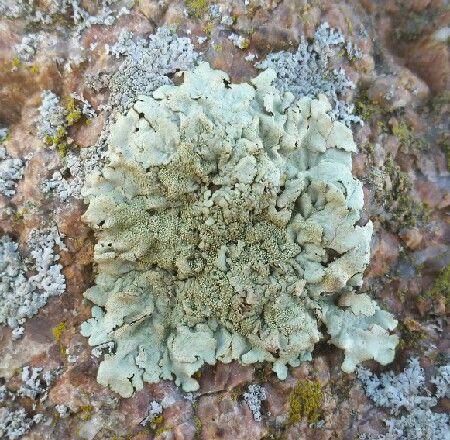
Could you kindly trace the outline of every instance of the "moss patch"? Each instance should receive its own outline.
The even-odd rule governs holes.
[[[385,212],[389,212],[390,218],[386,219],[396,232],[401,228],[405,228],[414,226],[421,221],[426,220],[427,214],[424,206],[413,198],[411,193],[412,189],[412,183],[407,173],[402,172],[390,154],[387,159],[384,166],[386,174],[390,177],[391,187],[377,196],[382,199],[384,205],[389,209]]]
[[[449,265],[442,270],[435,283],[433,287],[425,293],[425,297],[430,298],[435,298],[438,296],[443,296],[445,300],[447,307],[450,302],[450,265]]]
[[[195,428],[195,433],[194,437],[196,440],[201,438],[202,424],[201,420],[200,419],[196,414],[193,419]]]
[[[397,137],[401,149],[406,152],[413,152],[423,150],[426,148],[426,142],[422,139],[416,136],[413,132],[410,126],[406,122],[402,121],[392,127],[392,134]]]
[[[67,103],[65,107],[66,113],[65,120],[65,124],[60,126],[57,130],[55,136],[46,136],[44,140],[47,145],[55,148],[61,157],[65,157],[69,148],[67,136],[68,136],[68,128],[72,126],[79,121],[82,117],[82,113],[80,109],[76,106],[75,99],[71,97],[67,98]]]
[[[399,323],[398,328],[400,332],[400,336],[399,349],[417,349],[420,347],[421,341],[423,341],[426,335],[421,326],[413,319],[408,317],[403,320],[404,321]]]
[[[323,399],[323,393],[319,382],[307,380],[299,380],[289,397],[289,423],[296,423],[303,419],[306,419],[308,423],[315,423],[320,419],[322,412],[321,408]]]
[[[383,116],[384,112],[380,105],[376,102],[371,100],[368,96],[367,90],[363,89],[364,90],[360,90],[358,96],[355,101],[355,105],[356,113],[365,121],[370,121],[374,118]]]
[[[207,11],[209,2],[208,0],[186,0],[185,3],[188,9],[188,11],[189,15],[198,18],[202,17]]]
[[[94,407],[91,405],[87,405],[80,407],[79,416],[81,420],[85,421],[89,421],[92,417],[94,411]]]
[[[66,324],[65,322],[61,322],[56,326],[52,328],[52,333],[56,341],[59,342],[61,338],[63,333],[66,329]]]

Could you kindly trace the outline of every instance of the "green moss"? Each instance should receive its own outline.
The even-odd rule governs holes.
[[[285,440],[285,438],[286,438],[280,430],[274,427],[270,426],[268,426],[267,429],[267,434],[260,440]]]
[[[443,109],[441,108],[450,104],[450,91],[445,91],[443,92],[438,94],[431,99],[429,105],[433,112],[439,112]]]
[[[189,15],[197,18],[201,18],[207,11],[209,2],[208,0],[186,0],[185,3],[188,9],[188,11]]]
[[[61,157],[65,157],[67,153],[68,149],[67,138],[67,130],[65,126],[59,126],[54,136],[46,136],[45,141],[46,145],[54,147]]]
[[[299,380],[289,397],[289,423],[296,423],[303,419],[306,419],[308,423],[314,423],[318,421],[321,416],[322,411],[321,409],[323,398],[323,393],[319,382],[307,380]]]
[[[441,149],[444,153],[446,157],[446,160],[447,170],[450,171],[450,136],[445,135],[442,139],[439,140],[438,144]]]
[[[11,137],[11,133],[9,130],[6,135],[2,138],[1,136],[0,139],[0,145],[1,145],[5,142],[11,140],[12,136]]]
[[[443,269],[438,277],[435,282],[434,286],[429,290],[425,293],[425,297],[430,298],[435,298],[438,296],[443,296],[447,306],[450,302],[450,265],[449,265]]]
[[[83,117],[81,110],[76,106],[75,99],[69,96],[65,109],[66,110],[65,123],[58,128],[54,136],[45,136],[44,142],[49,146],[54,147],[61,157],[65,157],[69,148],[67,139],[68,133],[68,128],[76,124]]]
[[[377,199],[386,206],[386,216],[385,220],[393,230],[397,231],[400,229],[414,226],[418,223],[427,219],[427,212],[424,205],[415,200],[412,194],[412,190],[413,186],[408,174],[400,170],[399,166],[395,162],[391,155],[388,155],[384,167],[385,173],[389,176],[390,182],[390,186],[382,190],[377,193]]]
[[[200,439],[201,437],[202,427],[202,423],[200,419],[197,415],[194,415],[193,419],[195,428],[195,439]]]
[[[258,382],[262,383],[267,382],[273,377],[274,373],[270,365],[268,364],[262,363],[257,365],[255,372],[256,377]]]
[[[440,7],[426,8],[422,11],[418,12],[413,10],[404,0],[397,0],[397,4],[399,8],[395,16],[394,30],[392,35],[396,44],[403,45],[406,43],[417,40],[423,37],[425,31],[429,28],[431,23],[435,23],[446,11],[445,7]]]
[[[73,125],[81,119],[82,115],[82,113],[80,109],[76,107],[75,100],[71,96],[68,100],[66,107],[67,112],[66,119],[66,125],[69,127]]]
[[[241,385],[229,390],[229,393],[224,393],[222,396],[222,398],[224,398],[228,396],[235,402],[239,401],[242,397],[244,393],[246,388],[244,385]]]
[[[163,415],[160,415],[156,417],[151,424],[155,437],[156,436],[165,432],[166,431],[170,430],[170,428],[164,427],[164,419]]]
[[[29,67],[28,65],[29,72],[33,74],[38,74],[39,72],[39,68],[37,66],[31,65]]]
[[[52,328],[52,332],[54,337],[57,342],[59,342],[61,338],[63,333],[66,329],[66,324],[65,322],[61,322],[56,326]]]
[[[11,62],[11,67],[13,70],[17,69],[22,66],[22,64],[21,60],[17,57],[15,57]]]
[[[367,89],[360,89],[358,95],[355,100],[355,105],[356,113],[365,121],[369,121],[376,117],[379,117],[383,115],[383,110],[379,104],[369,98]]]
[[[400,121],[400,122],[392,127],[392,134],[398,138],[400,148],[407,152],[412,152],[425,149],[427,144],[424,140],[416,136],[413,132],[410,126],[404,121]]]
[[[94,411],[94,407],[91,405],[83,405],[85,406],[81,406],[78,414],[81,420],[85,421],[89,421],[92,417]]]
[[[400,332],[400,336],[399,349],[416,349],[420,347],[421,341],[425,338],[426,334],[421,328],[417,326],[415,321],[410,318],[405,318],[404,322],[399,322],[398,328]]]
[[[241,49],[245,50],[246,49],[250,46],[250,40],[246,38],[245,39],[240,48]]]
[[[214,27],[214,24],[212,22],[207,22],[203,28],[203,32],[209,37],[211,36],[212,31]]]
[[[12,218],[13,222],[17,223],[22,221],[24,219],[24,215],[25,215],[27,211],[26,209],[22,209],[20,210],[14,211]]]

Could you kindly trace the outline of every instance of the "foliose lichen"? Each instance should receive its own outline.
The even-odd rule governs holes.
[[[254,421],[262,421],[262,416],[261,409],[262,401],[266,400],[267,396],[265,388],[259,385],[255,384],[248,385],[248,390],[243,395],[244,399],[252,413]]]
[[[118,40],[110,49],[111,54],[117,58],[124,57],[123,61],[118,69],[111,78],[108,86],[110,90],[109,106],[120,112],[128,110],[135,101],[138,95],[142,94],[149,95],[157,88],[162,85],[171,83],[169,76],[192,67],[198,56],[189,38],[179,37],[167,27],[162,27],[157,29],[156,33],[148,36],[148,38],[136,37],[129,31],[123,31],[120,35]]]
[[[421,367],[417,358],[408,359],[408,365],[403,372],[396,374],[392,372],[384,373],[378,377],[368,370],[358,367],[358,377],[364,387],[366,395],[372,399],[376,406],[385,408],[395,417],[386,419],[387,433],[375,436],[365,435],[360,438],[370,440],[420,440],[424,439],[433,440],[449,439],[449,420],[447,414],[435,412],[431,409],[436,406],[440,399],[450,397],[450,365],[445,365],[438,368],[435,376],[431,378],[429,382],[434,388],[434,393],[427,387],[423,368]]]
[[[348,78],[343,68],[338,69],[332,67],[332,59],[338,56],[340,51],[345,51],[350,58],[361,58],[361,52],[350,42],[346,42],[344,36],[338,29],[331,28],[326,21],[318,27],[311,42],[302,37],[296,52],[281,51],[269,54],[266,59],[256,64],[257,68],[263,69],[272,68],[277,74],[274,84],[281,92],[290,91],[297,97],[308,96],[314,98],[324,93],[332,105],[329,114],[335,119],[341,120],[348,126],[355,123],[362,124],[362,120],[354,114],[354,106],[351,102],[347,102],[346,97],[355,86],[353,82]]]
[[[24,170],[24,162],[19,158],[14,158],[9,155],[5,147],[0,146],[0,193],[8,197],[12,197],[15,193],[15,188],[19,180],[22,178]]]
[[[29,416],[24,408],[15,409],[5,408],[0,408],[0,437],[6,439],[11,440],[15,440],[20,438],[26,434],[30,430],[32,426],[41,422],[43,417],[43,414],[35,414],[33,417]]]
[[[21,336],[23,332],[23,325],[26,319],[37,313],[39,309],[45,305],[50,297],[59,295],[65,291],[65,279],[62,273],[62,266],[58,263],[59,255],[55,252],[55,248],[66,249],[62,239],[56,227],[31,231],[28,240],[29,254],[31,258],[26,259],[20,254],[18,244],[7,235],[0,236],[0,325],[7,325],[13,328],[13,339]]]
[[[8,384],[0,386],[0,438],[11,440],[15,440],[23,437],[34,426],[44,421],[47,417],[40,411],[44,411],[48,404],[48,396],[50,388],[55,380],[61,373],[61,369],[57,369],[44,371],[44,368],[24,366],[21,373],[21,378],[19,381],[20,386],[17,390],[17,381],[11,388]],[[32,410],[27,409],[23,406],[26,401],[29,405],[29,401],[33,402]]]
[[[133,6],[134,0],[103,0],[96,2],[97,10],[96,14],[92,15],[85,9],[86,5],[82,0],[54,0],[43,2],[35,2],[32,0],[3,0],[0,3],[0,15],[6,18],[13,19],[23,19],[29,23],[40,23],[44,25],[49,25],[66,16],[75,27],[75,32],[79,34],[84,30],[95,25],[104,25],[109,26],[115,23],[117,19],[122,15],[131,13],[128,8]]]
[[[366,295],[353,292],[362,282],[362,274],[368,262],[372,224],[358,225],[363,204],[362,184],[351,175],[351,153],[357,150],[349,128],[329,116],[331,106],[325,97],[296,99],[292,93],[280,93],[272,84],[276,74],[269,69],[247,84],[231,85],[227,75],[202,63],[191,72],[187,72],[182,86],[163,85],[150,96],[142,96],[114,125],[109,136],[106,166],[91,176],[82,193],[89,205],[83,219],[98,233],[94,254],[98,270],[95,285],[84,293],[94,304],[91,319],[82,324],[81,330],[93,347],[113,341],[116,351],[106,355],[98,370],[98,381],[126,397],[143,386],[143,381],[154,382],[174,377],[186,392],[199,388],[193,375],[204,364],[237,360],[244,365],[268,360],[280,379],[287,377],[287,365],[295,366],[310,358],[315,343],[322,338],[318,323],[323,321],[332,337],[330,341],[345,350],[344,370],[350,371],[362,360],[373,358],[385,365],[393,359],[397,337],[389,333],[397,324],[388,312],[384,312]]]
[[[100,167],[104,157],[105,142],[116,113],[122,113],[128,110],[140,94],[150,94],[161,85],[172,83],[171,77],[177,72],[191,68],[198,57],[189,38],[181,38],[164,26],[147,38],[135,38],[131,32],[122,32],[115,44],[108,48],[108,53],[123,60],[112,75],[97,77],[87,76],[85,81],[88,86],[98,91],[99,88],[108,87],[109,95],[107,104],[98,110],[105,111],[106,121],[102,132],[97,143],[93,146],[86,148],[82,148],[77,151],[69,150],[63,159],[63,165],[60,170],[55,170],[52,176],[42,184],[42,189],[45,194],[54,193],[62,202],[71,197],[81,199],[81,189],[88,175]],[[53,96],[52,102],[58,106],[53,105],[53,110],[44,112],[41,109],[42,121],[51,121],[58,117],[58,124],[52,123],[50,135],[55,132],[54,127],[58,127],[63,136],[66,134],[64,109]],[[95,116],[95,112],[85,98],[73,92],[70,96],[83,106],[76,106],[87,119]],[[42,127],[48,127],[43,122]],[[52,107],[48,104],[45,108]],[[53,138],[49,137],[50,143]]]

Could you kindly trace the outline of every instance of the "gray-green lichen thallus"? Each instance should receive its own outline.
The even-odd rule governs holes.
[[[114,348],[100,364],[97,380],[125,397],[143,387],[143,381],[154,382],[174,377],[186,392],[198,389],[198,382],[191,376],[204,365],[235,360],[245,364],[268,360],[280,379],[287,377],[287,367],[309,359],[315,344],[324,337],[318,327],[324,322],[332,343],[346,351],[343,369],[351,372],[360,361],[373,358],[383,364],[392,361],[398,337],[390,334],[397,322],[366,295],[355,293],[369,259],[372,224],[359,225],[363,199],[362,184],[352,176],[352,153],[357,150],[349,128],[329,116],[330,105],[325,97],[296,99],[290,92],[280,93],[272,84],[276,73],[268,69],[247,84],[230,84],[227,75],[202,63],[192,71],[186,72],[183,85],[163,85],[150,96],[143,96],[114,124],[108,141],[107,164],[88,180],[82,193],[89,205],[83,219],[97,232],[95,259],[98,270],[95,285],[84,294],[93,303],[92,318],[82,324],[82,332],[93,346],[114,342]]]

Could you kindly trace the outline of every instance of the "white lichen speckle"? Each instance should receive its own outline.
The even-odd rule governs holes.
[[[37,122],[38,135],[41,139],[45,139],[48,137],[52,138],[58,135],[58,131],[66,124],[66,111],[60,102],[60,98],[53,92],[49,90],[46,90],[41,93],[42,101],[41,105],[39,108],[39,118]]]
[[[429,381],[437,388],[433,394],[426,385],[424,372],[416,358],[411,358],[406,369],[397,375],[392,372],[385,373],[378,377],[368,370],[362,368],[358,368],[358,378],[362,382],[367,396],[373,400],[376,406],[385,408],[393,415],[398,417],[385,420],[388,430],[386,434],[374,436],[363,436],[367,439],[380,440],[401,440],[405,439],[412,440],[444,440],[449,438],[450,428],[447,414],[434,412],[430,409],[438,405],[438,400],[448,396],[450,381],[450,365],[439,367],[436,376]]]
[[[32,417],[28,415],[24,408],[14,409],[4,407],[0,409],[0,439],[17,440],[26,434],[31,428],[33,426],[41,420],[41,416],[37,414]]]
[[[69,416],[70,414],[70,410],[68,406],[61,404],[59,404],[55,406],[55,410],[56,410],[60,418],[65,418]]]
[[[16,158],[11,157],[7,152],[5,147],[0,146],[0,193],[8,197],[12,197],[15,193],[15,188],[19,180],[23,177],[24,167],[24,163],[22,159]]]
[[[284,51],[270,54],[265,60],[256,64],[257,68],[264,69],[271,68],[278,74],[274,84],[282,91],[289,91],[298,97],[307,96],[316,97],[320,94],[325,94],[332,104],[331,116],[335,119],[342,121],[348,126],[354,123],[362,124],[362,120],[353,114],[354,108],[353,104],[345,101],[345,97],[355,86],[347,77],[343,68],[335,69],[331,67],[332,58],[337,56],[339,51],[347,47],[350,52],[351,57],[360,57],[360,52],[351,44],[345,45],[345,39],[341,32],[331,27],[327,23],[323,23],[316,31],[312,42],[308,43],[303,36],[297,50],[293,53]]]
[[[26,260],[20,255],[18,245],[9,236],[5,235],[0,238],[0,324],[9,326],[13,328],[20,328],[26,319],[36,314],[40,308],[44,306],[50,297],[59,295],[65,291],[65,279],[61,271],[62,267],[58,262],[59,256],[56,252],[56,248],[66,249],[56,227],[40,230],[33,230],[29,236],[28,245],[30,258]],[[22,329],[14,334],[16,338],[24,333]]]
[[[21,43],[20,43],[15,46],[15,49],[18,59],[23,62],[28,62],[32,61],[36,53],[39,44],[43,39],[42,35],[34,34],[29,34],[22,37]]]
[[[244,399],[252,413],[253,417],[255,421],[262,421],[261,407],[262,401],[266,400],[267,396],[264,388],[256,384],[251,384],[248,388],[247,392],[243,394]]]
[[[125,58],[116,73],[112,77],[109,84],[110,92],[109,106],[121,112],[129,108],[140,94],[148,95],[161,85],[171,83],[169,76],[178,71],[182,71],[192,67],[198,56],[189,38],[178,37],[166,27],[158,29],[156,33],[145,39],[136,37],[130,32],[124,31],[120,34],[119,39],[109,50],[113,56]]]
[[[13,440],[21,438],[32,428],[46,419],[44,414],[38,412],[38,405],[44,405],[47,400],[51,385],[61,373],[61,369],[57,369],[46,371],[42,368],[25,366],[22,370],[21,376],[20,387],[16,390],[14,386],[10,389],[5,385],[0,386],[0,402],[2,402],[2,408],[0,408],[0,438],[3,439]],[[22,407],[24,401],[33,402],[32,410]]]
[[[163,406],[159,403],[154,400],[149,403],[149,407],[148,407],[146,416],[140,423],[140,425],[145,426],[148,424],[152,423],[155,418],[163,412]]]
[[[245,49],[248,48],[249,44],[249,40],[243,36],[232,33],[232,34],[228,36],[228,39],[237,47],[241,49]]]

